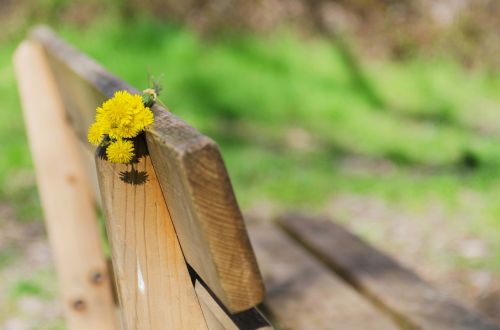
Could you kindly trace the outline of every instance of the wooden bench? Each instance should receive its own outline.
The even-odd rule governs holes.
[[[86,131],[94,119],[95,108],[118,90],[137,91],[67,44],[48,29],[36,28],[16,51],[14,60],[48,233],[61,286],[61,296],[69,329],[117,329],[120,321],[125,329],[259,329],[272,327],[256,307],[260,308],[277,329],[500,329],[498,327],[437,291],[414,274],[329,220],[293,215],[283,217],[275,223],[247,223],[249,237],[218,148],[213,141],[161,107],[154,106],[155,124],[145,134],[143,155],[135,166],[112,164],[99,158],[86,142]],[[108,269],[101,241],[95,209],[97,203],[104,211],[113,267]],[[112,290],[115,285],[121,317],[116,316]],[[268,289],[264,300],[263,280]]]

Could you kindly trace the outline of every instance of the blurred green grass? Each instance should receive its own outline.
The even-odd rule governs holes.
[[[375,197],[418,211],[437,201],[452,215],[468,209],[459,198],[464,191],[479,192],[482,212],[475,214],[474,221],[463,223],[458,220],[449,226],[463,226],[473,235],[479,235],[492,245],[494,255],[466,267],[481,267],[500,272],[500,241],[497,234],[500,229],[500,207],[497,200],[500,190],[500,115],[500,75],[492,72],[467,70],[447,58],[415,58],[402,62],[381,62],[363,61],[361,72],[345,43],[312,38],[306,40],[284,30],[266,36],[238,35],[227,33],[203,39],[187,29],[143,19],[123,22],[106,19],[83,29],[67,26],[58,29],[65,39],[100,62],[111,71],[139,88],[146,88],[148,72],[154,75],[163,73],[164,101],[172,111],[219,143],[239,199],[244,209],[268,200],[281,209],[322,210],[334,194],[351,193]],[[15,42],[5,42],[0,49],[0,133],[2,156],[0,160],[0,198],[14,205],[21,219],[37,218],[40,213],[11,61]],[[354,174],[344,162],[353,157],[371,162],[391,163],[391,170],[381,173],[367,168]]]

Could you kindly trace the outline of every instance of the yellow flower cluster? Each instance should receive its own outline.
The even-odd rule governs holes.
[[[143,104],[143,98],[139,95],[133,95],[126,91],[117,91],[112,98],[104,102],[101,107],[96,108],[96,121],[89,127],[88,134],[88,138],[89,142],[95,145],[102,145],[106,142],[106,154],[109,161],[116,163],[129,163],[132,159],[134,155],[134,147],[132,141],[126,139],[131,139],[135,137],[145,129],[149,125],[153,123],[154,119],[152,111]]]
[[[134,153],[134,147],[132,141],[128,140],[117,140],[113,142],[107,147],[106,152],[107,158],[111,161],[117,163],[129,163],[133,157]]]

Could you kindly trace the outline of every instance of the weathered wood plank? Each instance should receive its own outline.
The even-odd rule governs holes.
[[[96,161],[108,232],[112,253],[113,266],[120,304],[126,329],[207,329],[173,225],[149,156],[146,155],[139,159],[138,163],[133,165],[114,164],[96,157]],[[126,182],[122,179],[126,173],[129,178],[135,175],[134,183]]]
[[[285,230],[317,256],[327,265],[336,271],[356,288],[376,303],[392,314],[399,324],[408,329],[451,329],[455,330],[476,329],[500,329],[499,327],[481,317],[477,313],[462,306],[421,279],[416,274],[400,265],[396,261],[367,244],[340,226],[327,219],[307,217],[298,215],[289,215],[281,218],[279,222]]]
[[[185,256],[188,262],[223,303],[232,313],[253,307],[263,300],[264,290],[257,264],[246,231],[224,164],[217,146],[213,141],[161,107],[155,106],[153,110],[156,118],[153,127],[147,131],[147,141],[151,156],[159,181],[168,204],[171,216]],[[83,142],[86,136],[86,130],[94,118],[94,110],[103,100],[112,96],[116,90],[137,91],[112,75],[96,63],[67,45],[47,29],[41,28],[32,33],[32,38],[42,43],[55,71],[60,87],[64,91],[66,108],[70,119]]]
[[[118,329],[111,289],[97,221],[87,176],[78,152],[78,141],[71,128],[64,119],[64,109],[60,94],[42,48],[32,42],[23,42],[15,52],[14,61],[29,139],[37,176],[38,187],[45,216],[45,221],[57,271],[68,329]]]
[[[325,267],[299,246],[295,244],[282,232],[275,226],[259,224],[249,226],[249,231],[263,275],[267,289],[267,295],[264,304],[278,323],[277,328],[282,329],[319,330],[323,329],[384,330],[397,329],[390,319],[375,308],[365,299]]]

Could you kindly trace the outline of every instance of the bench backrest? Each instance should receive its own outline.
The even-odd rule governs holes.
[[[108,72],[95,62],[66,44],[47,28],[37,28],[18,49],[15,56],[15,65],[38,181],[59,277],[69,289],[79,278],[74,273],[83,273],[83,280],[99,285],[99,293],[86,302],[69,293],[68,312],[77,324],[83,311],[92,312],[90,304],[109,301],[109,284],[105,280],[104,258],[92,206],[92,197],[98,202],[102,196],[118,293],[127,328],[148,327],[144,322],[150,322],[149,328],[165,328],[164,319],[175,319],[182,328],[201,328],[196,323],[197,307],[189,309],[209,290],[228,312],[233,313],[249,309],[262,302],[264,294],[263,284],[232,187],[216,143],[161,107],[154,105],[155,122],[145,135],[147,151],[132,170],[128,165],[116,165],[92,156],[94,151],[86,141],[86,130],[94,120],[95,108],[118,90],[137,91]],[[191,269],[191,277],[198,280],[197,297],[193,297],[191,280],[184,259]],[[140,184],[125,183],[123,175],[131,175],[143,180]],[[64,219],[73,216],[74,220],[62,231]],[[64,251],[72,248],[85,250],[79,254]],[[62,195],[70,199],[64,204],[57,204]],[[179,319],[178,315],[187,312],[188,322]],[[50,210],[73,208],[73,213]],[[172,308],[175,304],[189,306],[178,309]],[[104,308],[95,315],[106,314]],[[88,231],[82,231],[83,221]],[[172,312],[177,315],[165,317]]]

